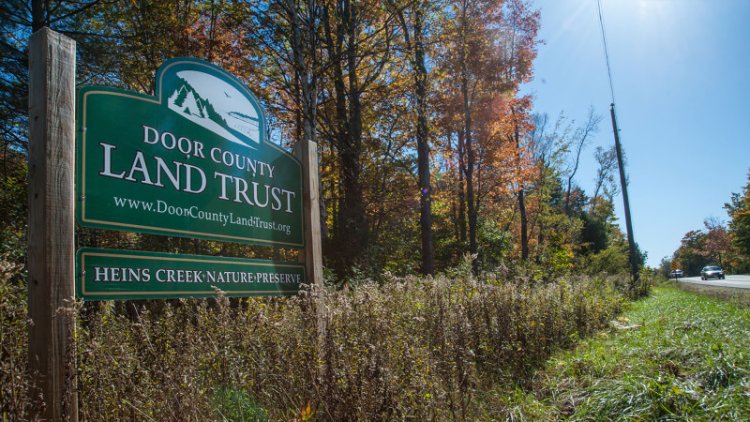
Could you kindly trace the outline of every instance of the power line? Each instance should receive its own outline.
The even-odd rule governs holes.
[[[602,15],[601,0],[597,0],[597,4],[598,14],[600,25],[605,58],[608,75],[609,84],[611,95],[612,103],[615,103],[615,98],[613,86],[613,80],[609,57],[606,36],[605,28],[603,19]]]
[[[597,0],[598,13],[601,30],[605,59],[607,67],[612,102],[610,106],[610,115],[612,123],[617,160],[618,162],[621,190],[625,215],[626,229],[629,248],[629,259],[631,270],[631,290],[634,294],[639,287],[639,266],[633,231],[628,192],[627,176],[625,170],[622,149],[620,141],[615,109],[615,101],[612,75],[607,45],[603,18],[601,8],[601,0]]]

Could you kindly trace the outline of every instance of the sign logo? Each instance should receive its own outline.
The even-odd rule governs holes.
[[[157,72],[154,97],[114,88],[88,86],[78,90],[76,218],[80,226],[286,247],[303,247],[302,206],[302,173],[300,161],[267,139],[265,115],[257,100],[239,80],[213,64],[193,59],[179,58],[166,61]]]
[[[215,76],[200,71],[184,70],[176,73],[178,84],[172,87],[172,92],[169,96],[167,103],[170,110],[227,140],[248,147],[256,149],[260,141],[260,119],[258,111],[252,103],[239,91],[230,84]]]

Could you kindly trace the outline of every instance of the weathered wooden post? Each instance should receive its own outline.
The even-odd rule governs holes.
[[[77,421],[76,377],[74,332],[75,320],[73,309],[74,289],[74,212],[75,98],[75,41],[44,27],[32,35],[30,44],[29,105],[30,138],[29,143],[29,197],[28,304],[31,323],[29,338],[29,369],[33,377],[34,419]]]
[[[326,326],[325,311],[322,305],[322,295],[324,294],[321,233],[318,160],[317,143],[307,140],[302,140],[295,145],[293,153],[302,163],[303,189],[303,215],[305,230],[305,247],[302,256],[308,281],[311,285],[316,309],[318,331],[321,341],[325,334]]]

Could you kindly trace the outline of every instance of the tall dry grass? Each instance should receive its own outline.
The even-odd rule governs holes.
[[[7,417],[11,420],[27,420],[29,407],[29,380],[27,364],[28,346],[27,296],[21,267],[6,260],[0,259],[0,413],[4,421]]]
[[[569,346],[578,339],[605,325],[619,310],[624,298],[618,279],[576,278],[538,285],[489,279],[479,281],[465,274],[454,277],[392,279],[379,285],[366,283],[352,290],[329,292],[324,300],[329,330],[320,343],[318,338],[312,300],[304,294],[294,298],[256,298],[237,300],[182,300],[153,303],[126,310],[123,302],[102,302],[81,307],[77,332],[79,403],[82,420],[361,420],[383,419],[452,420],[503,417],[505,401],[502,396],[509,386],[524,385],[532,372],[556,349]],[[0,334],[3,343],[0,364],[0,414],[11,419],[26,419],[29,401],[26,383],[26,330],[25,287],[11,269],[0,278]]]

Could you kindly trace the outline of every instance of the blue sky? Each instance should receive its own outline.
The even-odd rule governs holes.
[[[655,266],[664,256],[671,256],[686,231],[703,228],[704,219],[712,217],[728,220],[723,205],[746,184],[750,161],[750,0],[601,0],[613,77],[617,116],[630,179],[629,191],[636,242],[648,253],[648,264]],[[539,47],[534,79],[523,91],[534,96],[535,112],[548,113],[552,120],[563,110],[568,117],[583,121],[590,105],[604,117],[599,130],[585,152],[585,160],[577,178],[578,184],[591,193],[596,169],[593,153],[597,145],[610,146],[613,142],[609,113],[610,93],[595,0],[531,0],[541,11],[540,39],[545,43]],[[622,200],[618,195],[616,202],[618,219],[624,231]]]

